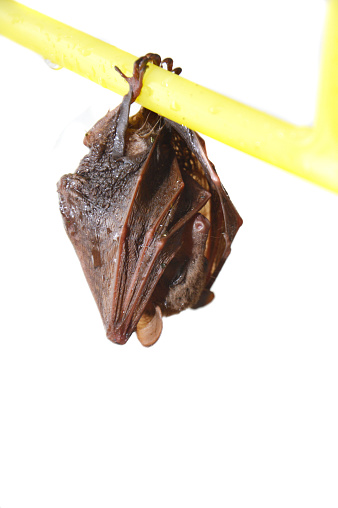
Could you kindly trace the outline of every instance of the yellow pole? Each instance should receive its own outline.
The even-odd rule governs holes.
[[[157,113],[236,148],[334,191],[338,192],[338,17],[338,0],[328,0],[328,10],[318,111],[314,127],[298,127],[228,98],[152,65],[145,76],[144,83],[138,102]],[[115,64],[126,74],[131,74],[134,61],[137,57],[11,0],[0,0],[0,33],[20,44],[38,53],[52,62],[75,72],[101,85],[122,95],[127,92],[127,85],[114,69]]]

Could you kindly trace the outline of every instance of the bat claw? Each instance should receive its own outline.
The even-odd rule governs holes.
[[[172,72],[178,75],[182,72],[182,68],[178,67],[174,69],[173,68],[173,59],[171,58],[166,58],[161,62],[161,66],[163,69],[163,64],[165,63],[169,72]]]

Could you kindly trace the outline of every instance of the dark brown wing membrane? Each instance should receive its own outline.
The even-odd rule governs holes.
[[[207,277],[206,290],[210,289],[231,250],[231,244],[238,230],[242,223],[242,220],[221,183],[214,166],[207,156],[204,140],[195,132],[166,118],[166,123],[171,126],[175,131],[173,138],[173,145],[179,165],[183,168],[197,181],[203,186],[207,188],[211,194],[211,199],[201,211],[210,221],[211,227],[207,244],[206,255],[208,262],[208,273]]]

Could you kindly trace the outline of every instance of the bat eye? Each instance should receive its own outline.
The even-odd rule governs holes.
[[[169,284],[169,287],[173,287],[178,285],[184,283],[186,277],[186,273],[188,261],[186,258],[183,262],[178,265],[178,268],[174,276]]]

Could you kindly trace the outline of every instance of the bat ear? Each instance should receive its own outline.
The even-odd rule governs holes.
[[[213,292],[207,289],[205,289],[202,293],[199,300],[198,301],[192,308],[195,309],[205,306],[212,302],[215,296]]]
[[[153,314],[149,314],[148,312],[143,313],[137,325],[136,332],[139,340],[143,346],[148,347],[153,345],[159,338],[161,334],[163,326],[162,317],[162,313],[160,307],[156,306],[154,309]]]

